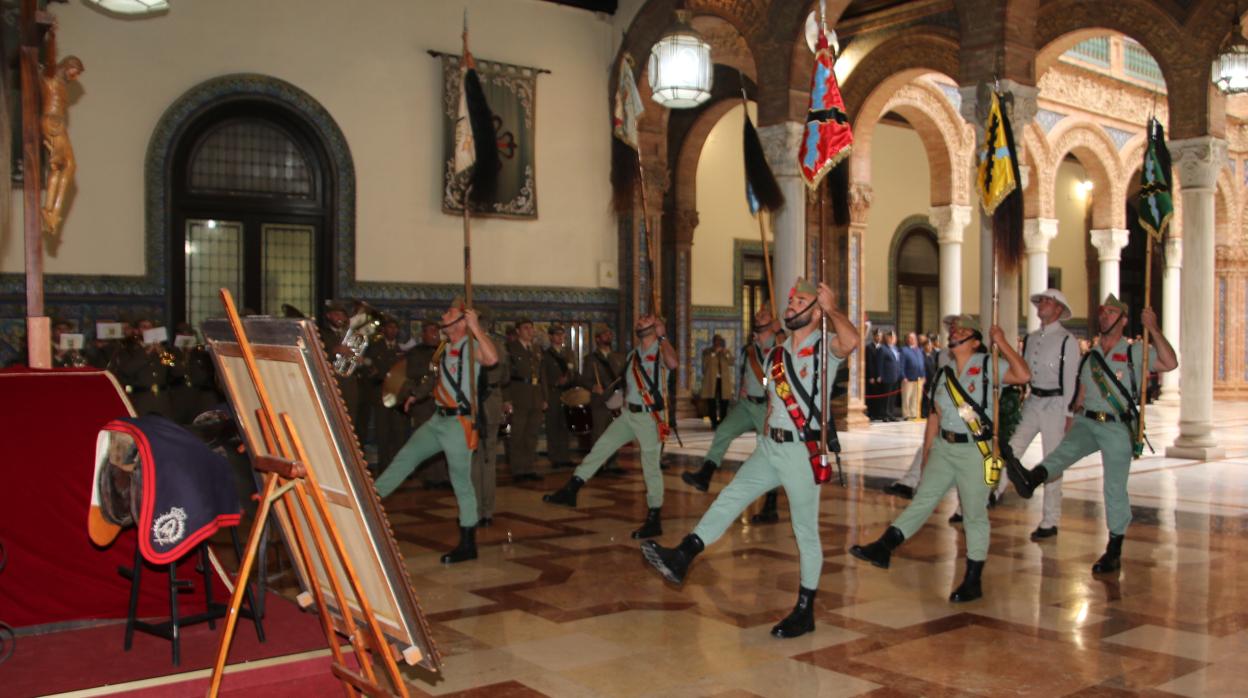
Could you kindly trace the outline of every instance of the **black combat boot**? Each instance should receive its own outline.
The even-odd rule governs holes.
[[[668,581],[677,585],[681,585],[692,561],[704,548],[704,542],[695,534],[688,534],[676,548],[666,548],[653,541],[646,541],[641,544],[641,550],[646,561],[652,566]]]
[[[702,492],[708,492],[710,481],[714,473],[718,466],[711,461],[707,460],[702,465],[700,469],[697,473],[692,473],[688,472],[682,473],[681,477],[684,482]]]
[[[634,539],[643,539],[656,537],[662,534],[662,529],[660,517],[661,508],[650,508],[648,512],[645,520],[640,528],[633,531],[630,536]]]
[[[949,598],[951,602],[957,603],[971,601],[982,597],[981,576],[985,561],[972,560],[968,558],[966,562],[965,576],[962,582],[951,594]]]
[[[817,590],[800,587],[797,602],[792,612],[772,628],[771,634],[777,638],[794,638],[814,630],[815,625],[813,613],[813,604]]]
[[[855,545],[850,548],[850,554],[859,559],[867,561],[880,568],[888,569],[890,564],[891,552],[904,542],[906,536],[897,528],[891,525],[878,540],[865,546]]]
[[[441,563],[454,563],[463,561],[476,559],[478,556],[475,541],[475,527],[464,527],[460,526],[460,540],[457,546],[452,550],[441,557]]]
[[[1096,561],[1092,567],[1092,573],[1097,574],[1109,573],[1119,571],[1121,564],[1120,556],[1124,535],[1118,535],[1110,533],[1105,553]]]
[[[778,499],[778,491],[773,489],[766,494],[763,507],[759,512],[751,517],[751,523],[756,524],[770,524],[779,522],[777,503]]]
[[[1013,458],[1006,458],[1006,469],[1009,479],[1020,496],[1025,499],[1030,499],[1034,491],[1048,480],[1048,470],[1042,466],[1037,466],[1030,470],[1025,469],[1018,460]]]
[[[572,507],[576,507],[577,503],[577,494],[579,490],[585,483],[585,481],[574,475],[567,481],[563,487],[553,493],[543,495],[542,499],[546,502],[556,504]]]

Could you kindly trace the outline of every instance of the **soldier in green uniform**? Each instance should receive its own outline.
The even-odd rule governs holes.
[[[738,389],[737,400],[714,432],[713,442],[698,473],[682,473],[682,480],[702,492],[708,491],[711,478],[721,462],[729,446],[735,438],[750,430],[762,435],[767,407],[767,357],[775,342],[776,323],[766,308],[755,314],[751,335],[753,339],[741,349],[738,365]]]
[[[129,326],[127,336],[118,350],[111,358],[108,368],[117,378],[125,391],[137,415],[156,414],[171,419],[172,413],[168,398],[168,366],[161,360],[165,350],[160,343],[144,344],[143,333],[155,327],[150,320],[142,319]]]
[[[473,419],[473,388],[486,379],[480,368],[496,365],[499,357],[492,341],[480,326],[476,312],[465,308],[462,299],[456,299],[442,318],[441,330],[447,339],[436,353],[437,369],[432,395],[436,404],[434,415],[414,433],[375,483],[378,494],[383,498],[391,495],[421,462],[438,451],[445,452],[458,507],[460,535],[459,544],[440,559],[445,563],[452,563],[476,558],[475,529],[479,519],[471,472],[472,453],[477,447],[478,434]],[[471,377],[473,371],[479,372],[476,378]],[[469,333],[472,339],[469,352]]]
[[[664,323],[653,315],[643,315],[638,320],[635,328],[638,344],[627,356],[625,368],[625,410],[606,430],[565,485],[556,492],[542,496],[545,502],[575,507],[578,491],[620,447],[635,440],[640,447],[643,473],[647,494],[648,515],[642,526],[631,534],[634,539],[649,538],[662,534],[660,515],[664,492],[660,464],[661,448],[667,427],[663,419],[666,403],[663,389],[667,384],[667,374],[678,367],[676,352],[667,339]]]
[[[586,358],[580,377],[580,384],[591,392],[590,404],[592,421],[591,442],[596,443],[623,407],[623,375],[626,355],[613,349],[613,332],[604,324],[595,327],[595,349]],[[621,474],[625,471],[618,466],[617,456],[613,453],[603,466],[603,472],[610,474]]]
[[[1144,385],[1142,344],[1128,342],[1124,336],[1129,307],[1110,293],[1099,308],[1097,317],[1100,339],[1081,362],[1077,390],[1073,404],[1074,422],[1059,445],[1034,468],[1011,480],[1021,496],[1028,498],[1039,485],[1059,476],[1075,462],[1098,451],[1102,455],[1105,509],[1109,536],[1106,552],[1091,566],[1094,574],[1118,572],[1121,565],[1121,547],[1132,516],[1127,489],[1127,481],[1132,457],[1137,452],[1136,435],[1139,395]],[[1155,312],[1147,307],[1141,312],[1141,323],[1150,333],[1149,366],[1160,372],[1174,370],[1178,364],[1174,349],[1160,330]]]
[[[771,629],[773,637],[792,638],[814,630],[813,606],[823,565],[818,519],[820,492],[812,473],[812,450],[817,453],[823,421],[820,414],[820,397],[821,319],[826,314],[834,334],[829,335],[827,375],[830,382],[840,364],[859,344],[858,330],[837,307],[831,289],[823,283],[818,286],[799,278],[790,292],[784,323],[792,335],[768,356],[769,404],[758,446],[693,529],[676,548],[665,548],[650,540],[641,544],[644,557],[668,582],[682,584],[692,560],[706,545],[713,544],[752,501],[777,486],[784,487],[790,506],[792,523],[799,553],[800,587],[795,610]]]
[[[566,329],[560,324],[554,322],[548,330],[550,345],[542,354],[542,378],[546,389],[545,427],[548,457],[553,468],[567,468],[573,465],[570,454],[570,432],[561,398],[563,392],[575,386],[576,376],[576,361],[572,350],[566,345]]]
[[[885,569],[889,568],[891,552],[921,528],[949,489],[956,486],[962,506],[967,558],[964,580],[950,595],[951,602],[966,602],[982,597],[981,574],[988,552],[990,526],[987,511],[989,494],[997,481],[987,482],[985,455],[990,452],[994,383],[1024,384],[1030,380],[1030,371],[1026,363],[1005,338],[1001,329],[994,325],[990,330],[991,339],[999,347],[1002,363],[996,380],[992,376],[993,362],[988,353],[983,351],[982,335],[975,320],[964,314],[951,331],[948,345],[952,360],[937,375],[932,384],[933,408],[926,422],[922,476],[911,503],[876,542],[863,546],[855,545],[849,550],[853,556]]]
[[[377,462],[379,468],[390,462],[406,439],[408,422],[406,416],[394,407],[386,407],[382,402],[382,384],[390,370],[404,357],[398,343],[399,323],[394,317],[385,316],[381,325],[381,337],[376,341],[371,342],[365,351],[361,380],[361,397],[370,401],[374,424],[374,434],[377,446]]]
[[[336,356],[352,353],[343,343],[349,327],[350,310],[348,305],[340,301],[327,301],[323,320],[319,328],[321,339],[327,356],[332,365]],[[347,413],[351,417],[357,438],[362,444],[360,425],[355,423],[359,416],[359,393],[358,380],[354,375],[348,376],[334,375]]]
[[[479,406],[480,443],[472,458],[472,480],[477,497],[479,518],[478,527],[488,527],[493,524],[500,431],[503,415],[503,394],[509,380],[508,365],[503,339],[492,332],[494,324],[491,314],[478,307],[483,326],[489,333],[499,354],[497,363],[485,369],[483,383],[480,388],[481,398]]]
[[[506,346],[506,352],[509,358],[509,383],[504,395],[504,411],[511,414],[511,435],[509,452],[510,466],[514,482],[542,480],[535,466],[538,432],[541,427],[545,406],[545,385],[541,371],[542,351],[534,340],[535,330],[532,321],[526,317],[516,323],[517,339]]]

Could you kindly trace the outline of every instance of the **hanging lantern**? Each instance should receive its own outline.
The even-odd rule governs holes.
[[[160,13],[169,10],[168,0],[86,0],[87,4],[94,6],[110,14],[131,16]]]
[[[652,48],[648,68],[648,75],[653,91],[652,99],[664,107],[674,109],[696,108],[711,97],[712,74],[711,47],[689,24],[689,12],[685,10],[676,10],[676,21],[660,38]]]
[[[1212,78],[1216,87],[1225,94],[1239,94],[1248,92],[1248,44],[1243,35],[1237,7],[1231,36],[1223,44],[1212,64]]]

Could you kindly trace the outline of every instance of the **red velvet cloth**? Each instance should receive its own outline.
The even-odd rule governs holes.
[[[105,550],[92,545],[87,530],[97,434],[113,418],[132,415],[128,402],[110,374],[94,369],[10,369],[0,370],[0,424],[4,425],[0,448],[0,540],[8,556],[7,566],[0,572],[0,620],[19,627],[85,619],[126,617],[131,582],[118,574],[118,567],[133,565],[137,530],[129,527]],[[168,616],[168,586],[166,569],[147,566],[142,575],[139,616]],[[180,613],[188,614],[203,611],[203,598],[194,569],[195,554],[180,562],[178,578],[196,581],[194,594],[180,594]],[[213,598],[229,600],[219,582]]]

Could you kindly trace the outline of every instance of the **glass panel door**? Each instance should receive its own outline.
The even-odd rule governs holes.
[[[225,316],[219,294],[220,287],[228,288],[237,302],[243,302],[243,257],[242,253],[243,227],[242,222],[207,219],[191,219],[186,222],[185,241],[185,271],[186,319],[197,328],[205,319]]]
[[[261,257],[261,280],[263,291],[262,313],[281,317],[283,305],[290,305],[310,317],[315,317],[318,310],[315,305],[315,227],[308,225],[263,223],[261,227],[262,246]]]

